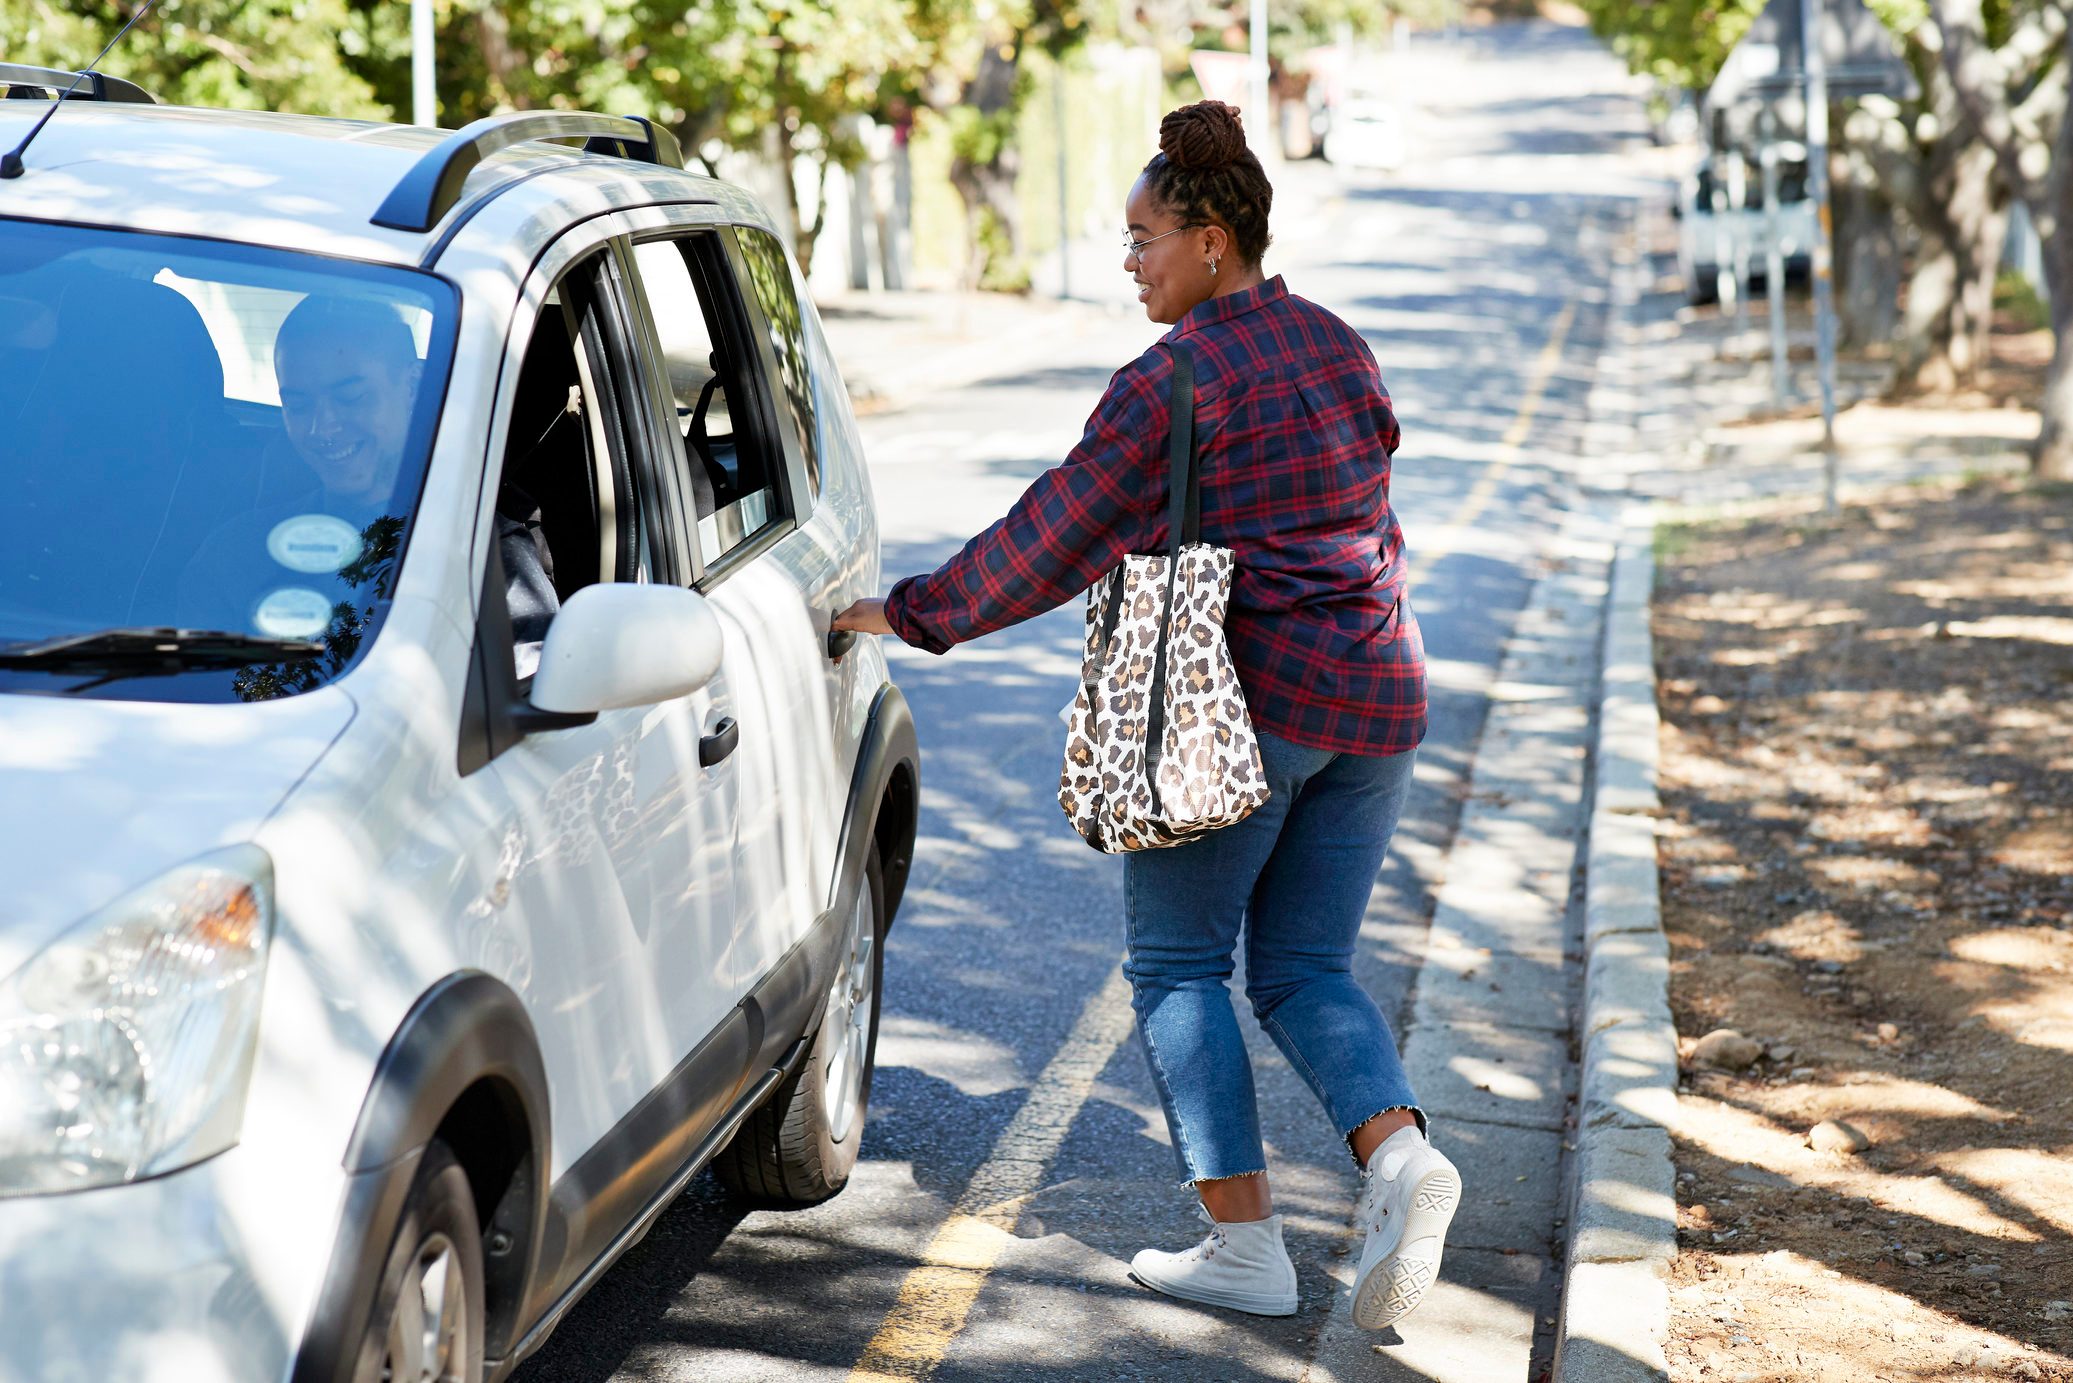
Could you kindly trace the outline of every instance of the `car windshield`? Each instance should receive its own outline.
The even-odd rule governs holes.
[[[452,350],[455,310],[451,288],[426,274],[201,241],[0,220],[0,503],[0,691],[182,701],[262,700],[309,690],[343,673],[368,647],[383,618],[422,480]],[[142,629],[185,629],[244,636],[139,656],[121,638],[89,637]],[[269,661],[268,644],[320,642],[322,653]]]

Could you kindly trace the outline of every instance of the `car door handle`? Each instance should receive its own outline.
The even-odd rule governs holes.
[[[700,738],[699,745],[699,762],[702,767],[710,767],[723,761],[736,749],[739,739],[739,725],[732,716],[720,718],[713,732]]]
[[[858,633],[854,630],[831,630],[827,637],[826,647],[829,658],[838,660],[851,651],[857,641]]]

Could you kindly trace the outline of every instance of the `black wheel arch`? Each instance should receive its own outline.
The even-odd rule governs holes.
[[[492,1368],[511,1351],[527,1322],[522,1317],[542,1245],[546,1207],[543,1180],[548,1154],[548,1085],[536,1035],[519,995],[491,975],[470,971],[448,976],[423,994],[405,1018],[378,1061],[344,1158],[346,1189],[324,1286],[298,1352],[292,1383],[348,1383],[355,1336],[371,1309],[379,1266],[394,1234],[424,1149],[436,1139],[450,1148],[468,1173],[484,1235],[485,1358]]]
[[[875,850],[879,857],[887,926],[896,915],[912,866],[918,823],[920,754],[912,713],[904,696],[895,685],[887,681],[874,696],[853,770],[840,838],[832,907],[846,917],[863,878],[866,850]]]

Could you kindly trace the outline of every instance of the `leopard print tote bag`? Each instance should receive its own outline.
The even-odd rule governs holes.
[[[1077,832],[1096,850],[1118,853],[1175,845],[1243,819],[1269,797],[1254,732],[1223,628],[1235,564],[1232,550],[1199,541],[1199,462],[1193,441],[1193,359],[1175,342],[1169,446],[1172,473],[1168,553],[1127,556],[1089,591],[1081,684],[1070,712],[1058,801]]]

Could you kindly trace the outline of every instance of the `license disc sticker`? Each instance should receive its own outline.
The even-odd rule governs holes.
[[[267,549],[275,561],[292,570],[304,573],[335,573],[353,562],[363,550],[360,535],[350,524],[330,514],[302,514],[283,520],[274,526],[267,539]]]
[[[305,588],[288,587],[276,590],[261,600],[254,613],[253,624],[259,632],[276,638],[310,639],[325,632],[330,624],[332,603],[319,592]]]

